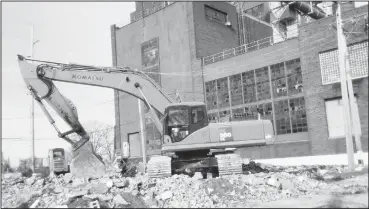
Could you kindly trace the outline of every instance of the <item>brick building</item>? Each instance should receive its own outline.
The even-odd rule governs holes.
[[[335,24],[335,16],[320,17],[315,20],[300,16],[301,11],[290,7],[266,2],[239,4],[232,4],[224,2],[137,2],[136,11],[131,14],[131,23],[120,28],[113,25],[111,29],[112,35],[113,63],[118,66],[127,65],[144,71],[159,83],[165,92],[174,98],[177,91],[183,101],[205,101],[210,117],[214,122],[233,120],[249,120],[257,117],[248,111],[251,106],[257,106],[265,111],[262,118],[271,119],[277,135],[277,144],[268,147],[244,148],[238,150],[243,157],[262,158],[328,154],[345,152],[343,135],[339,130],[344,129],[332,117],[332,110],[340,111],[339,98],[340,94],[339,85],[335,80],[329,80],[336,69],[334,51],[337,47]],[[367,75],[368,70],[367,57],[367,17],[368,7],[353,8],[346,6],[343,15],[344,19],[357,17],[352,23],[346,22],[347,31],[354,30],[348,41],[352,68],[358,72],[354,84],[360,118],[363,149],[367,149],[368,132],[367,127]],[[115,150],[119,153],[122,148],[122,142],[129,142],[131,157],[140,157],[140,124],[137,99],[120,92],[115,92],[116,122],[116,131]],[[161,143],[159,133],[149,119],[142,118],[145,122],[145,135],[147,155],[160,153]],[[324,11],[315,6],[318,15]],[[284,8],[281,12],[277,7]],[[326,12],[328,7],[323,7]]]

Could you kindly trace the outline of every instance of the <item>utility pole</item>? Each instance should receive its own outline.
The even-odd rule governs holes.
[[[346,76],[345,49],[346,43],[342,27],[341,6],[341,2],[337,2],[337,10],[336,14],[337,28],[338,52],[338,61],[340,73],[341,83],[341,90],[342,94],[344,125],[345,131],[346,145],[348,164],[348,171],[354,171],[354,155],[353,144],[351,124],[350,104],[348,94],[347,81]]]
[[[353,127],[356,149],[357,150],[358,164],[359,166],[363,166],[364,162],[363,161],[363,157],[361,141],[361,136],[360,123],[359,112],[355,110],[357,109],[354,101],[355,97],[353,89],[352,80],[352,72],[350,68],[349,57],[349,56],[346,39],[343,35],[343,41],[342,39],[343,44],[342,47],[345,54],[345,73],[347,81],[348,92],[349,100],[349,104],[351,116],[351,123]]]
[[[146,159],[146,144],[144,128],[144,123],[143,119],[145,118],[142,109],[142,103],[140,99],[138,99],[138,106],[140,122],[141,143],[142,155],[143,163],[146,169],[147,162]],[[145,40],[145,24],[144,19],[145,21],[144,6],[144,2],[142,2],[142,21],[143,39],[143,43]]]
[[[31,98],[31,137],[31,165],[33,173],[35,170],[35,152],[34,154],[35,149],[34,145],[35,139],[34,137],[35,135],[34,115],[34,99],[32,95]],[[34,46],[39,40],[34,41],[34,26],[32,23],[30,30],[31,28],[31,41],[30,39],[31,47],[31,51],[30,56],[32,60],[34,56]]]

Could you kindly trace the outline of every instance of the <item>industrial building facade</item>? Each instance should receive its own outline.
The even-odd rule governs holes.
[[[202,101],[206,103],[210,119],[214,122],[257,119],[257,116],[249,112],[250,107],[256,106],[264,111],[261,117],[272,121],[277,138],[276,144],[266,147],[244,148],[238,150],[242,157],[260,158],[269,158],[340,153],[345,152],[345,144],[342,132],[343,124],[339,123],[334,111],[340,111],[340,85],[337,78],[337,45],[335,25],[335,17],[325,15],[334,13],[334,5],[325,3],[323,9],[316,6],[311,18],[302,14],[305,5],[286,5],[268,2],[239,2],[232,4],[224,2],[136,2],[136,12],[131,14],[131,24],[118,28],[112,25],[112,44],[114,65],[120,66],[124,65],[143,70],[156,81],[174,100],[180,97],[181,101]],[[350,54],[350,62],[355,78],[353,82],[360,122],[363,147],[366,151],[368,142],[367,117],[368,83],[367,20],[368,6],[356,8],[347,5],[342,17],[349,20],[344,26],[352,34],[347,36]],[[140,122],[137,99],[120,92],[115,92],[116,122],[115,147],[117,155],[121,153],[123,141],[129,143],[131,157],[141,157]],[[143,115],[147,155],[159,154],[161,146],[160,134],[151,121]]]

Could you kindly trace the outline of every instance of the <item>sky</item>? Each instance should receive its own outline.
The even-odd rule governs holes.
[[[21,54],[26,56],[30,55],[31,47],[30,25],[34,24],[34,40],[40,40],[34,46],[34,59],[67,63],[76,63],[89,65],[112,66],[111,39],[110,27],[114,24],[121,25],[130,24],[130,13],[135,10],[135,2],[7,2],[2,2],[2,149],[4,157],[9,158],[12,164],[17,163],[19,158],[26,158],[30,156],[31,122],[30,118],[31,108],[31,97],[28,93],[19,70],[16,54]],[[81,124],[88,128],[93,126],[106,125],[114,126],[115,120],[113,90],[104,88],[57,82],[56,85],[61,93],[72,101],[76,105]],[[49,148],[60,147],[68,148],[69,144],[57,137],[57,133],[48,122],[40,107],[35,102],[35,157],[46,157]],[[61,130],[68,131],[68,126],[52,111],[53,117]],[[20,138],[14,140],[9,138]]]

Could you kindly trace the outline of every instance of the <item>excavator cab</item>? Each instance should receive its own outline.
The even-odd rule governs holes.
[[[208,118],[205,104],[198,102],[199,103],[191,102],[186,103],[173,104],[169,105],[165,110],[165,114],[164,125],[163,124],[164,132],[163,130],[164,135],[170,136],[172,143],[179,142],[186,138],[187,136],[200,129],[208,125]]]

